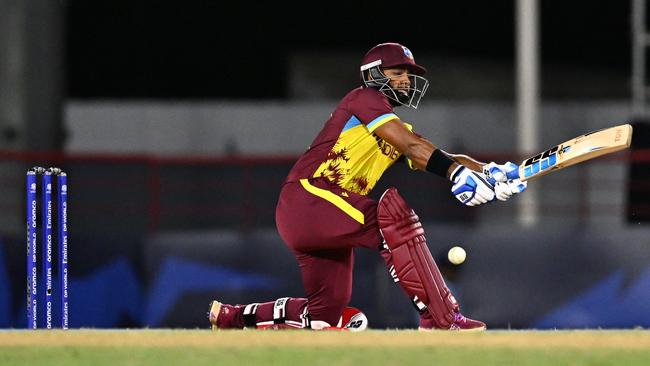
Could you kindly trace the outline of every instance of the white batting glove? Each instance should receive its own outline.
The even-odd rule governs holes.
[[[491,162],[483,166],[483,173],[487,178],[488,182],[494,186],[498,182],[505,182],[509,180],[519,179],[519,166],[511,162],[507,162],[504,164],[498,164],[494,162]]]
[[[514,195],[523,192],[527,187],[527,181],[522,182],[520,179],[515,179],[513,180],[508,180],[504,182],[496,182],[494,189],[496,196],[497,200],[505,201]]]
[[[451,180],[453,183],[451,190],[452,193],[459,201],[468,206],[475,206],[494,200],[495,196],[495,192],[492,186],[487,182],[487,178],[484,174],[470,170],[460,165],[451,175]]]

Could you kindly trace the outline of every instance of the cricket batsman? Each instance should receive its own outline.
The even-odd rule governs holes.
[[[515,164],[481,163],[467,156],[447,153],[413,131],[413,127],[399,118],[393,109],[400,106],[416,108],[429,86],[424,67],[417,64],[410,50],[399,43],[382,43],[369,50],[362,59],[360,70],[362,85],[344,96],[310,146],[294,165],[282,186],[276,210],[276,224],[280,235],[299,263],[306,298],[282,298],[269,302],[235,305],[224,304],[215,300],[210,304],[209,319],[213,329],[244,328],[285,328],[334,329],[364,329],[368,320],[359,310],[348,306],[351,297],[355,248],[365,248],[377,251],[382,257],[390,274],[420,313],[419,330],[440,329],[462,331],[478,331],[486,329],[485,323],[462,316],[459,305],[447,286],[430,252],[420,218],[394,188],[388,188],[377,202],[367,196],[386,170],[398,161],[407,164],[411,169],[429,172],[449,180],[451,193],[464,205],[477,206],[497,199],[504,201],[526,189],[526,183],[519,180],[507,180],[507,173],[517,168]]]

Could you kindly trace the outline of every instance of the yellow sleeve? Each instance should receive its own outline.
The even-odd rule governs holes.
[[[372,132],[379,127],[393,119],[398,118],[396,114],[392,113],[388,113],[380,116],[376,118],[372,121],[366,125],[367,129],[371,132]]]
[[[413,162],[407,157],[405,157],[405,160],[407,164],[410,169],[415,171],[418,170],[413,164]],[[411,124],[404,122],[404,126],[410,131],[413,132],[413,127]]]

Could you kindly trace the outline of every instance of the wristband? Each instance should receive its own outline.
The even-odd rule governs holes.
[[[426,166],[426,170],[440,176],[446,178],[449,169],[455,162],[439,149],[435,149],[431,155],[428,161]]]

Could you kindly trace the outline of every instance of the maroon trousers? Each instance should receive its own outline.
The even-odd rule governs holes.
[[[308,301],[307,306],[311,319],[322,321],[335,325],[351,298],[353,272],[354,248],[361,247],[377,250],[382,241],[377,222],[377,202],[367,197],[343,190],[331,184],[324,179],[320,178],[287,183],[282,188],[276,210],[276,224],[280,235],[286,244],[296,257],[301,270],[302,279]],[[390,267],[390,255],[382,255]]]

